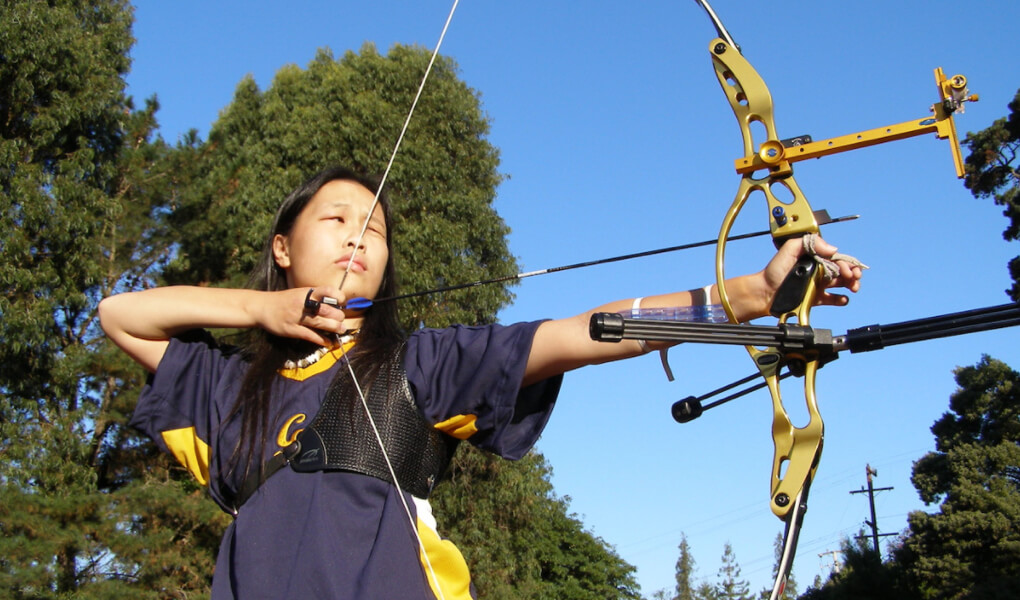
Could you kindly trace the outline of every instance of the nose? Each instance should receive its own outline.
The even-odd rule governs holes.
[[[346,239],[343,244],[343,247],[356,251],[364,252],[365,248],[363,237],[360,236],[361,231],[360,230],[353,231]]]

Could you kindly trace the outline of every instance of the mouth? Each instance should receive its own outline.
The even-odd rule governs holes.
[[[351,272],[362,273],[366,271],[366,266],[362,259],[351,254],[347,254],[336,261],[339,266]]]

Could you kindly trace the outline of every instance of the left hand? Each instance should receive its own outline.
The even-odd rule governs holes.
[[[760,274],[766,298],[766,313],[778,288],[799,259],[805,252],[801,238],[786,241],[776,254]],[[827,281],[824,289],[818,292],[815,305],[824,305],[845,306],[849,301],[848,296],[825,291],[831,288],[843,288],[854,293],[859,292],[862,269],[838,258],[835,262],[839,269],[839,275]],[[838,249],[819,237],[814,246],[816,254],[824,258],[832,258]]]

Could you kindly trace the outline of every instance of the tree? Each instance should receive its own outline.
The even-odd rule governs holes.
[[[601,539],[584,530],[580,521],[568,513],[568,499],[557,498],[549,481],[551,469],[541,455],[533,452],[517,463],[511,463],[464,445],[448,476],[452,484],[438,486],[432,502],[443,532],[458,543],[472,568],[473,579],[481,598],[570,600],[639,599],[633,567],[625,562]]]
[[[903,583],[901,571],[896,563],[890,562],[883,563],[881,558],[868,543],[868,539],[861,530],[861,534],[853,539],[845,538],[841,544],[843,560],[841,568],[831,574],[827,581],[808,590],[804,595],[800,596],[800,600],[855,600],[861,598],[880,600],[909,600],[919,597]]]
[[[716,587],[713,586],[706,581],[702,581],[696,588],[694,597],[698,600],[720,600],[721,597]]]
[[[931,427],[936,439],[936,451],[927,454],[915,463],[912,480],[923,501],[929,504],[940,503],[939,510],[931,514],[919,511],[911,513],[909,520],[910,534],[895,554],[911,585],[926,599],[989,599],[1013,597],[1020,586],[1020,409],[1020,374],[1001,362],[984,355],[976,366],[956,369],[955,376],[959,387],[950,400],[950,409]]]
[[[673,600],[695,600],[695,589],[693,581],[695,569],[695,560],[690,550],[690,547],[685,534],[681,534],[681,540],[678,546],[679,553],[675,567],[675,578],[676,582]]]
[[[1020,239],[1020,169],[1020,153],[1020,95],[1019,91],[1008,106],[1010,112],[1007,117],[998,119],[989,127],[977,133],[969,133],[963,142],[970,150],[965,166],[966,174],[965,185],[976,198],[993,197],[996,205],[1005,207],[1003,213],[1010,223],[1002,234],[1007,241]],[[1014,301],[1020,301],[1020,255],[1010,260],[1009,269],[1014,284],[1008,292]]]
[[[741,571],[730,543],[726,542],[724,546],[724,551],[721,558],[721,565],[718,572],[719,582],[716,586],[716,597],[720,600],[750,600],[748,581],[740,579]]]
[[[156,597],[160,589],[197,590],[187,576],[210,568],[195,543],[220,526],[193,484],[187,484],[171,497],[145,509],[172,508],[159,517],[139,518],[138,505],[157,500],[143,485],[148,478],[173,478],[167,462],[154,461],[143,474],[138,455],[124,452],[141,442],[124,424],[142,383],[142,373],[104,340],[95,318],[98,300],[113,291],[150,284],[168,257],[164,223],[172,165],[169,148],[153,137],[157,104],[152,99],[139,111],[125,95],[123,77],[129,66],[131,11],[123,0],[6,1],[0,8],[0,197],[2,204],[0,284],[0,453],[0,587],[7,597]],[[152,527],[155,520],[176,524],[189,509],[188,528]]]
[[[365,173],[383,173],[430,56],[422,49],[396,45],[384,57],[369,43],[357,54],[349,51],[336,61],[328,50],[321,50],[305,70],[292,65],[280,69],[268,90],[260,91],[251,77],[239,83],[233,100],[213,126],[195,166],[195,177],[170,219],[180,236],[178,256],[166,273],[169,282],[240,285],[257,259],[263,239],[277,206],[291,189],[326,165],[339,163]],[[507,249],[507,227],[492,206],[501,176],[497,171],[498,151],[484,138],[489,126],[480,108],[477,94],[457,78],[455,62],[441,57],[433,68],[386,186],[395,214],[391,228],[402,289],[416,291],[516,273],[517,265]],[[486,323],[512,298],[505,286],[482,286],[463,291],[400,301],[401,318],[407,327]]]

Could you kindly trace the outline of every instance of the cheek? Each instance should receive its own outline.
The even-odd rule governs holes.
[[[384,247],[382,254],[381,252],[379,263],[374,272],[378,274],[378,281],[380,288],[386,281],[386,274],[388,262],[388,255]]]

